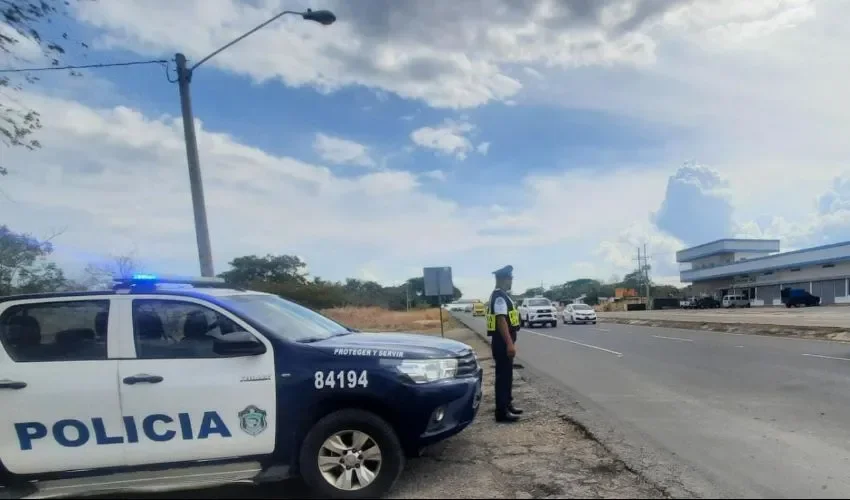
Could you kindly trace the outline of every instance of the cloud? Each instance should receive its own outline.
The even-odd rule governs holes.
[[[531,67],[525,67],[524,66],[523,71],[527,74],[538,80],[543,80],[544,76],[537,70]]]
[[[833,179],[827,190],[815,198],[810,211],[803,213],[801,217],[791,218],[783,216],[762,217],[758,220],[748,220],[738,225],[737,232],[738,237],[765,238],[777,238],[782,239],[783,252],[789,248],[802,248],[850,240],[850,169]]]
[[[477,152],[482,155],[486,155],[488,153],[491,143],[489,142],[481,142],[476,148]]]
[[[547,175],[527,175],[521,179],[510,206],[464,205],[428,193],[419,179],[440,179],[444,174],[433,171],[420,175],[398,170],[347,171],[343,177],[328,168],[283,155],[272,154],[196,123],[215,267],[221,272],[234,257],[246,254],[302,254],[314,273],[333,280],[349,276],[365,262],[382,262],[382,278],[403,280],[407,269],[446,261],[474,279],[475,266],[489,266],[479,272],[488,279],[488,272],[536,248],[569,246],[569,255],[590,255],[594,243],[633,224],[633,212],[610,207],[648,206],[662,195],[667,172],[621,169],[595,174],[583,170]],[[46,147],[33,153],[15,149],[4,152],[4,162],[12,167],[3,184],[9,199],[0,197],[0,209],[10,227],[43,236],[58,228],[67,228],[57,241],[56,259],[72,271],[111,254],[120,255],[133,251],[154,270],[167,273],[196,274],[197,256],[181,120],[168,116],[154,118],[125,106],[94,108],[66,100],[21,92],[26,104],[41,111],[45,127],[39,134]],[[635,190],[635,173],[640,172],[644,188]]]
[[[419,146],[426,149],[430,149],[442,154],[453,156],[459,160],[465,160],[469,152],[473,150],[472,142],[465,136],[476,128],[473,125],[464,121],[460,121],[446,120],[442,125],[435,127],[424,127],[414,130],[410,135],[410,139]]]
[[[511,100],[523,87],[510,73],[515,65],[572,68],[599,66],[635,67],[655,63],[658,42],[672,30],[703,33],[720,32],[727,38],[736,34],[752,39],[805,20],[812,9],[806,1],[751,0],[742,7],[738,1],[726,0],[721,8],[709,0],[636,0],[576,1],[530,0],[519,3],[509,0],[482,0],[471,15],[465,2],[431,2],[383,0],[363,4],[337,0],[325,4],[337,14],[338,22],[326,28],[291,16],[276,22],[215,57],[208,64],[264,82],[273,79],[294,87],[309,86],[328,92],[353,84],[394,93],[404,98],[421,100],[434,107],[459,109],[479,106],[489,102]],[[180,2],[113,0],[98,3],[80,2],[77,17],[103,32],[98,44],[158,56],[182,51],[195,61],[291,5],[280,1],[242,2],[235,0],[185,0]],[[191,19],[189,26],[181,20]]]
[[[331,163],[340,165],[345,164],[369,167],[375,166],[374,160],[370,157],[367,147],[354,141],[333,137],[318,132],[312,147],[319,155],[324,160]]]
[[[445,173],[441,170],[433,170],[424,173],[423,176],[437,181],[444,182],[447,178]]]
[[[622,276],[638,269],[637,254],[639,249],[643,257],[644,248],[651,267],[651,277],[653,281],[660,283],[678,282],[678,265],[675,260],[675,253],[685,247],[682,241],[660,230],[647,219],[622,230],[612,238],[602,241],[597,247],[594,253],[602,262],[608,263],[607,272],[615,272]]]
[[[133,248],[153,265],[161,265],[171,272],[193,272],[196,260],[193,223],[181,122],[173,117],[151,118],[129,107],[90,108],[75,102],[22,93],[26,104],[42,111],[44,127],[39,137],[47,147],[31,153],[17,149],[4,151],[4,164],[12,167],[3,184],[10,199],[0,198],[0,209],[10,227],[42,235],[57,227],[68,227],[57,244],[57,255],[63,262],[81,266],[103,254],[119,254]],[[416,175],[403,171],[387,170],[340,178],[328,169],[290,157],[273,155],[235,140],[226,134],[209,131],[198,121],[198,138],[215,265],[220,271],[231,258],[246,253],[302,253],[312,257],[340,244],[352,253],[361,248],[376,257],[401,251],[412,259],[453,247],[444,242],[456,242],[455,250],[484,243],[474,233],[469,235],[468,215],[454,203],[422,192]]]
[[[658,228],[690,245],[695,245],[716,239],[728,237],[733,228],[732,212],[733,208],[728,199],[729,182],[723,178],[715,171],[707,167],[695,164],[686,164],[669,178],[665,197],[658,212],[654,216],[654,221]]]

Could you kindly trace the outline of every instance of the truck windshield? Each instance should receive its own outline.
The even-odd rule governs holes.
[[[544,299],[537,299],[533,300],[529,300],[529,306],[534,307],[547,306],[551,306],[551,304],[548,300]]]
[[[274,334],[288,340],[303,343],[319,341],[332,337],[352,333],[350,329],[309,309],[273,295],[252,295],[246,294],[221,297],[222,301],[242,314],[255,321]]]

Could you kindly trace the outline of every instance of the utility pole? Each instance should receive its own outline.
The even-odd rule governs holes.
[[[197,141],[195,130],[190,90],[192,72],[187,66],[186,57],[181,53],[177,53],[175,57],[186,147],[191,191],[195,223],[195,229],[201,272],[202,277],[213,277],[214,273],[209,233],[206,212]]]
[[[646,291],[646,299],[647,309],[651,308],[650,307],[650,288],[649,271],[648,256],[646,246],[644,243],[644,253],[643,251],[644,259],[644,272]]]
[[[408,313],[410,309],[410,297],[409,293],[410,281],[408,280],[407,279],[405,287],[406,291],[406,309]]]
[[[328,10],[313,11],[309,8],[305,12],[285,11],[281,12],[201,59],[191,67],[188,67],[186,57],[181,53],[176,53],[175,58],[186,146],[194,215],[196,235],[201,271],[201,275],[205,277],[214,277],[214,271],[201,175],[197,141],[195,130],[190,91],[190,84],[194,70],[208,60],[283,16],[290,14],[301,16],[305,20],[313,21],[323,25],[330,25],[336,21],[336,16]]]
[[[643,281],[642,263],[640,246],[638,246],[637,251],[637,286],[636,292],[639,294],[642,287]]]

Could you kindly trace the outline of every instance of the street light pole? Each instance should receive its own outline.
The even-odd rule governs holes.
[[[183,123],[193,207],[196,237],[201,271],[201,277],[214,277],[214,272],[211,248],[206,212],[197,141],[191,100],[190,85],[192,72],[187,66],[186,56],[179,52],[175,57]]]
[[[214,277],[214,272],[210,239],[206,213],[197,141],[191,100],[190,85],[194,70],[206,61],[281,17],[288,14],[300,15],[303,19],[313,21],[325,25],[330,25],[337,19],[332,12],[326,10],[314,11],[308,8],[306,12],[285,11],[280,13],[206,56],[193,66],[188,68],[186,57],[181,53],[177,53],[175,57],[183,123],[194,215],[196,236],[201,272],[202,277]]]

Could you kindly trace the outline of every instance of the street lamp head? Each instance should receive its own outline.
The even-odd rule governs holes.
[[[317,22],[323,25],[330,25],[336,21],[336,16],[332,12],[328,10],[324,10],[312,11],[311,9],[307,9],[306,13],[302,13],[303,19]]]

